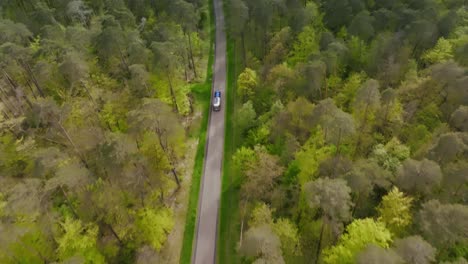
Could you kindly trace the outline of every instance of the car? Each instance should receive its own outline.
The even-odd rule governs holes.
[[[221,107],[221,92],[218,90],[216,90],[214,94],[213,103],[213,110],[216,111],[220,111]]]

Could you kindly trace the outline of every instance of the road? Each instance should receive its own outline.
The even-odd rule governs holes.
[[[221,90],[222,106],[220,112],[214,112],[210,109],[208,133],[203,173],[201,183],[201,188],[199,200],[197,221],[195,243],[192,259],[192,263],[197,264],[211,264],[216,262],[216,248],[217,236],[218,216],[220,201],[221,189],[222,166],[224,147],[225,124],[226,80],[226,41],[222,0],[214,0],[216,34],[215,35],[215,57],[213,73],[213,90]],[[211,96],[213,97],[213,91]]]

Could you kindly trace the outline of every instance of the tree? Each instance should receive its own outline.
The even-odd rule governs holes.
[[[399,168],[397,173],[396,182],[399,187],[406,191],[414,194],[427,195],[431,193],[434,187],[438,186],[442,179],[442,173],[439,165],[435,162],[430,160],[424,159],[421,161],[410,159],[406,159]]]
[[[398,139],[394,137],[385,145],[377,144],[374,148],[371,155],[371,159],[375,161],[382,167],[390,172],[395,173],[403,161],[410,157],[410,149],[399,141]]]
[[[145,68],[145,66],[140,64],[136,64],[129,66],[129,68],[131,76],[130,82],[129,82],[132,93],[137,97],[151,97],[154,93],[149,85],[149,81],[150,75]]]
[[[331,226],[335,230],[339,229],[340,224],[350,219],[351,218],[350,209],[352,205],[350,195],[351,189],[347,186],[345,181],[341,179],[331,179],[327,178],[323,179],[320,178],[312,182],[307,183],[304,187],[308,203],[311,208],[321,208],[323,212],[322,219],[322,225],[317,250],[315,263],[318,263],[321,249],[321,243],[323,236],[325,225]],[[336,230],[335,233],[339,233]]]
[[[171,166],[171,171],[177,186],[180,186],[180,180],[176,168],[176,162],[178,157],[183,154],[184,146],[183,142],[184,136],[184,131],[177,119],[178,119],[175,113],[171,112],[170,107],[157,99],[144,99],[138,109],[133,110],[128,113],[128,121],[130,125],[130,129],[137,135],[145,131],[153,131],[157,136],[159,145],[167,156]]]
[[[354,200],[355,205],[353,209],[353,215],[357,209],[361,209],[362,203],[366,199],[373,194],[375,188],[387,189],[391,186],[391,182],[392,178],[390,173],[386,171],[373,162],[368,160],[357,160],[354,164],[351,170],[340,176],[345,179],[352,190],[355,193]]]
[[[438,139],[436,143],[429,149],[428,158],[437,162],[441,164],[445,164],[449,162],[455,161],[460,158],[468,154],[468,138],[465,133],[456,132],[454,133],[450,133],[442,134]]]
[[[29,38],[31,38],[32,34],[24,24],[20,23],[15,23],[12,21],[7,19],[4,19],[0,20],[0,32],[1,30],[2,34],[0,37],[0,44],[3,44],[9,42],[24,45],[29,43]]]
[[[327,248],[324,252],[324,263],[355,263],[355,258],[360,251],[366,248],[370,244],[374,244],[383,248],[388,248],[392,240],[391,232],[385,228],[384,224],[369,218],[364,219],[358,219],[353,221],[346,229],[347,233],[341,236],[338,242],[338,244],[330,248]]]
[[[228,21],[227,19],[228,24],[228,28],[231,32],[232,36],[236,39],[240,36],[241,40],[242,50],[242,55],[244,66],[246,65],[247,59],[246,52],[247,54],[245,43],[245,36],[246,26],[249,19],[249,10],[247,6],[243,0],[233,0],[228,2],[229,4],[230,15]]]
[[[397,253],[409,264],[420,264],[431,263],[435,261],[436,249],[423,239],[419,236],[412,236],[401,239],[397,239],[394,243],[394,247]]]
[[[392,233],[396,235],[400,234],[410,225],[412,221],[411,208],[413,199],[410,197],[406,197],[403,193],[399,191],[397,187],[393,187],[383,198],[377,210],[379,214],[378,220],[384,224]]]
[[[238,111],[235,116],[235,123],[238,129],[239,133],[239,135],[243,135],[251,128],[255,125],[256,121],[256,115],[257,115],[254,108],[253,107],[252,100],[251,102],[250,100],[245,103],[242,106]]]
[[[15,223],[0,223],[0,232],[2,233],[2,237],[0,240],[0,245],[2,249],[0,252],[0,260],[2,263],[11,264],[20,262],[23,263],[42,263],[54,260],[54,245],[50,235],[44,232],[43,223],[44,219],[41,219],[37,222],[29,222],[19,221]]]
[[[368,11],[362,11],[355,16],[351,22],[348,29],[348,32],[353,35],[357,36],[361,39],[365,41],[367,41],[373,37],[374,33],[374,27],[373,29],[374,20],[372,16],[371,17]]]
[[[444,190],[448,197],[449,201],[460,201],[464,200],[467,194],[466,190],[468,187],[467,185],[468,181],[468,162],[464,161],[457,161],[459,162],[450,163],[444,166],[444,171],[443,169],[444,175],[443,182]]]
[[[300,237],[298,228],[287,218],[279,218],[273,225],[273,230],[278,236],[281,242],[281,249],[285,256],[299,256],[301,248],[300,241]]]
[[[305,143],[300,150],[297,151],[295,155],[295,161],[300,171],[297,176],[298,182],[302,185],[311,180],[317,177],[317,173],[319,168],[320,163],[324,160],[332,156],[335,152],[334,146],[326,145],[323,132],[319,127],[310,137]]]
[[[369,79],[371,80],[366,81],[357,92],[356,97],[354,104],[354,108],[353,112],[358,122],[358,137],[356,143],[356,147],[355,156],[361,149],[362,142],[364,136],[369,134],[369,130],[373,124],[375,119],[375,115],[380,106],[380,100],[379,83],[375,80]]]
[[[455,128],[463,132],[468,132],[468,106],[459,106],[456,111],[451,114],[450,124]]]
[[[75,1],[70,1],[67,5],[67,16],[71,17],[71,19],[80,23],[85,26],[89,21],[90,15],[91,17],[92,12],[86,5],[82,0],[73,0]]]
[[[256,204],[251,213],[251,218],[249,221],[249,226],[254,227],[265,225],[272,225],[273,223],[272,211],[268,205],[264,203],[259,203],[257,204]]]
[[[128,71],[128,64],[124,55],[125,44],[125,36],[123,31],[119,24],[112,15],[107,15],[102,21],[102,29],[99,35],[97,35],[94,41],[94,45],[97,51],[100,61],[105,68],[108,69],[115,74],[119,74],[122,69]]]
[[[400,128],[403,121],[403,107],[398,98],[398,95],[396,90],[389,88],[382,92],[382,99],[381,97],[382,106],[378,114],[378,118],[377,123],[379,131],[386,136],[392,135]]]
[[[362,252],[357,255],[357,264],[371,264],[375,263],[384,264],[400,264],[404,263],[403,259],[399,256],[391,249],[384,249],[380,247],[371,244],[365,248]]]
[[[83,60],[81,55],[75,52],[68,52],[63,59],[63,61],[59,66],[62,74],[68,82],[71,88],[83,81],[89,74],[89,70],[85,60]]]
[[[310,26],[305,26],[302,31],[298,36],[296,41],[294,42],[292,50],[290,54],[290,62],[294,65],[300,62],[306,62],[310,56],[317,54],[319,51],[319,37],[314,28]]]
[[[196,29],[195,26],[199,17],[193,4],[189,2],[182,0],[179,0],[171,2],[172,11],[171,13],[175,16],[174,18],[182,27],[185,36],[187,36],[188,44],[188,52],[189,66],[193,71],[195,79],[197,77],[196,64],[194,59],[192,43],[191,34]]]
[[[58,246],[57,251],[58,257],[62,260],[75,256],[82,256],[87,262],[98,263],[105,263],[105,259],[97,249],[97,243],[98,227],[93,224],[84,224],[79,220],[75,220],[68,217],[59,225],[64,233],[56,239]]]
[[[167,42],[152,42],[151,47],[153,53],[156,66],[163,72],[164,72],[168,82],[170,95],[172,101],[172,105],[174,112],[179,113],[178,103],[177,101],[174,81],[173,77],[177,68],[178,61],[175,55],[174,47],[173,43]]]
[[[274,122],[276,129],[272,131],[273,135],[278,134],[283,134],[285,130],[296,137],[301,144],[305,142],[309,138],[310,134],[310,129],[312,125],[312,112],[314,108],[313,104],[303,97],[300,97],[293,101],[290,101],[284,110],[279,112],[276,116]]]
[[[354,135],[355,131],[355,126],[354,121],[351,115],[341,110],[340,108],[336,107],[332,99],[326,99],[319,102],[313,111],[313,125],[319,125],[324,130],[325,136],[326,141],[336,145],[339,148],[340,143],[344,141]]]
[[[419,229],[421,230],[423,237],[429,241],[432,244],[439,247],[446,248],[453,245],[458,242],[462,243],[466,242],[466,238],[468,235],[468,224],[466,220],[468,216],[468,207],[460,204],[442,204],[436,200],[430,200],[422,205],[422,207],[417,214],[417,218]]]
[[[257,161],[252,163],[246,168],[244,168],[245,172],[245,178],[241,186],[241,196],[244,201],[263,200],[268,200],[269,195],[275,184],[275,180],[282,175],[284,168],[279,163],[279,158],[276,156],[268,154],[265,149],[256,148]]]
[[[444,62],[450,60],[454,57],[452,45],[450,41],[445,39],[446,38],[440,37],[442,38],[439,38],[435,47],[427,51],[422,55],[422,59],[425,63],[430,64],[432,64]]]
[[[263,260],[254,263],[273,263],[277,264],[284,263],[281,250],[281,245],[280,241],[278,237],[272,230],[268,225],[262,225],[264,226],[254,227],[249,229],[246,233],[244,242],[239,249],[242,255],[247,256],[253,258],[259,258]]]
[[[171,209],[163,208],[157,210],[149,208],[143,208],[137,213],[137,217],[136,226],[138,229],[139,239],[150,244],[155,250],[159,251],[162,247],[167,238],[167,235],[170,233],[174,226],[174,222],[173,215]]]
[[[239,75],[237,82],[237,92],[238,96],[240,96],[244,102],[248,100],[252,100],[255,93],[255,90],[258,84],[257,75],[255,71],[249,68],[245,68],[243,72]]]

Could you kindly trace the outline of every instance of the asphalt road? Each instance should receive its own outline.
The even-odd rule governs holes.
[[[210,107],[208,134],[203,173],[201,183],[202,184],[199,199],[196,232],[196,239],[192,259],[192,263],[197,264],[211,264],[216,262],[216,247],[217,237],[218,215],[221,192],[222,162],[223,158],[225,130],[226,74],[226,38],[224,29],[225,25],[224,20],[222,0],[214,0],[216,34],[215,45],[215,59],[213,73],[213,84],[211,97],[213,97],[214,90],[220,90],[222,103],[220,111],[214,113]]]

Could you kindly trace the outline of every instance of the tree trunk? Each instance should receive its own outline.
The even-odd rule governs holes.
[[[242,49],[243,63],[244,69],[247,65],[247,59],[245,43],[245,35],[244,31],[242,31],[241,35]]]
[[[317,264],[319,260],[320,256],[321,249],[321,245],[323,237],[324,230],[325,224],[325,217],[322,218],[322,224],[319,239],[317,248],[316,253],[315,264]]]
[[[173,160],[173,159],[172,155],[170,155],[168,147],[163,144],[162,141],[162,132],[158,130],[156,132],[160,146],[168,158],[170,166],[171,166],[171,173],[172,173],[177,185],[177,189],[180,189],[181,186],[179,177],[178,177]]]
[[[89,168],[89,166],[88,164],[81,153],[78,149],[77,147],[66,130],[59,121],[58,124],[62,131],[65,136],[74,149],[78,155],[80,159],[84,164],[86,168]]]
[[[37,80],[28,63],[25,63],[18,61],[22,66],[23,68],[27,73],[29,75],[29,79],[31,79],[39,93],[41,97],[44,97],[45,95]]]
[[[179,189],[181,187],[180,180],[176,172],[174,165],[173,165],[172,161],[170,162],[172,167],[171,171],[175,180],[177,185],[177,189]]]
[[[72,204],[67,194],[63,188],[63,186],[61,185],[59,186],[61,191],[64,196],[67,203],[74,216],[79,219],[79,217],[75,210],[75,209]]]
[[[113,235],[118,241],[120,246],[124,245],[123,244],[121,239],[115,231],[112,225],[107,223],[103,223],[108,226],[110,230]]]
[[[194,61],[193,52],[191,41],[191,39],[190,32],[186,35],[188,35],[189,49],[189,54],[193,70],[194,74],[194,77],[197,78],[196,66]]]
[[[169,72],[167,72],[167,76],[169,84],[170,92],[173,104],[173,108],[176,113],[178,114],[179,112],[175,95],[173,88],[172,82]]]
[[[362,135],[364,132],[365,127],[366,129],[367,121],[367,117],[368,113],[369,103],[367,103],[366,106],[364,113],[363,124],[362,124],[359,132],[358,139],[357,141],[354,156],[353,154],[354,158],[355,158],[357,154],[360,147],[360,146],[362,139]]]

